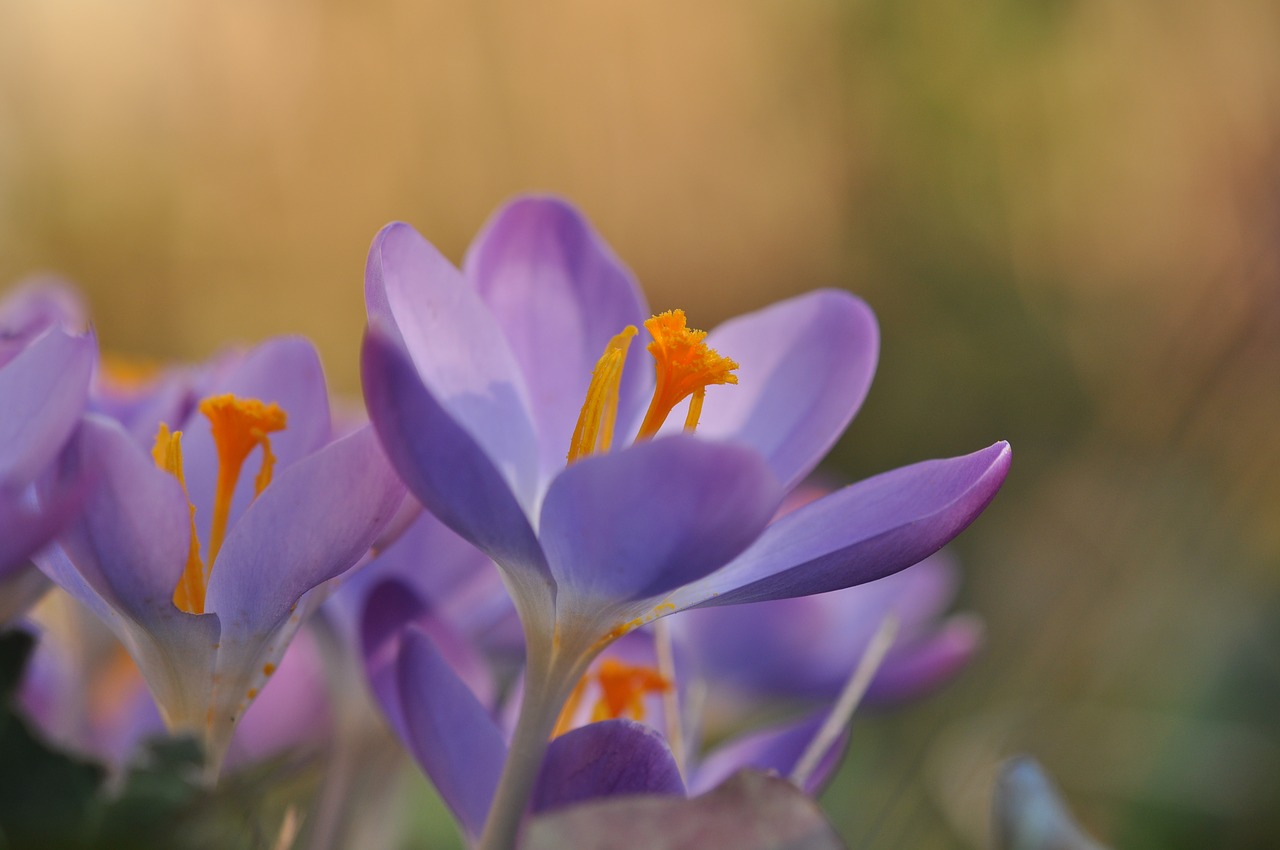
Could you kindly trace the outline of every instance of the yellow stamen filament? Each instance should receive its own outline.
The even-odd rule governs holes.
[[[200,545],[195,524],[195,508],[187,495],[190,525],[190,540],[186,565],[173,594],[173,603],[178,609],[187,613],[202,614],[205,608],[205,593],[208,575],[200,556]],[[165,423],[160,423],[153,449],[153,456],[157,467],[176,477],[186,495],[186,487],[181,446],[182,432],[172,432]]]
[[[619,392],[624,363],[632,339],[637,333],[635,326],[628,326],[611,339],[593,371],[586,398],[576,425],[567,459],[570,464],[589,454],[608,451],[611,446],[619,401]]]
[[[738,378],[733,372],[739,367],[736,362],[719,354],[705,344],[706,332],[688,328],[683,310],[673,310],[656,315],[644,323],[654,339],[647,348],[655,358],[656,380],[655,392],[637,436],[637,441],[650,438],[656,434],[676,405],[693,395],[685,425],[686,430],[692,430],[697,424],[706,387],[715,384],[738,384]]]
[[[600,694],[591,710],[590,723],[627,716],[638,721],[643,720],[646,713],[643,699],[650,693],[665,693],[672,690],[672,681],[651,667],[631,665],[612,658],[601,661],[595,672],[586,674],[575,687],[560,714],[553,735],[558,736],[573,727],[587,687],[593,678],[598,685]]]
[[[263,453],[260,470],[255,479],[255,495],[261,493],[270,482],[275,461],[268,434],[285,429],[286,414],[276,403],[265,404],[255,399],[239,399],[230,393],[205,399],[200,405],[200,411],[210,420],[213,439],[218,453],[219,465],[208,553],[209,565],[213,564],[224,540],[233,496],[244,461],[253,450],[260,446]]]

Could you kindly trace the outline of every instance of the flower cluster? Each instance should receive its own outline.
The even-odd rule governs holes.
[[[73,297],[50,286],[21,289],[0,307],[0,615],[17,616],[34,595],[4,588],[58,586],[31,620],[44,637],[21,702],[46,732],[118,764],[138,735],[163,727],[201,742],[209,784],[230,764],[339,733],[323,685],[359,670],[392,730],[430,778],[471,842],[490,850],[536,840],[530,821],[592,799],[630,795],[699,796],[744,767],[777,771],[807,794],[819,789],[838,759],[849,714],[861,698],[887,703],[923,693],[960,669],[981,640],[972,616],[941,617],[954,591],[956,566],[937,552],[980,514],[1003,483],[1011,457],[1004,442],[955,459],[926,461],[836,489],[806,482],[865,400],[877,362],[879,330],[868,306],[843,290],[814,291],[729,321],[707,333],[690,327],[681,309],[652,314],[631,274],[576,210],[556,198],[526,197],[506,205],[483,229],[459,270],[407,224],[390,224],[374,239],[365,276],[368,323],[361,354],[366,416],[332,418],[320,361],[308,341],[284,337],[195,366],[133,371],[101,358]],[[86,658],[64,627],[87,613],[115,637]],[[285,650],[311,614],[319,626]]]

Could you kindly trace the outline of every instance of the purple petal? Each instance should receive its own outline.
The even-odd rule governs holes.
[[[61,548],[85,584],[112,607],[143,623],[153,623],[158,619],[180,614],[172,603],[173,592],[186,563],[190,536],[188,505],[177,478],[157,468],[151,458],[135,444],[118,424],[92,415],[85,418],[60,461],[59,480],[64,482],[86,478],[92,482],[85,496],[82,514],[69,524],[60,539]],[[50,576],[80,599],[80,594],[54,574]],[[56,488],[59,483],[47,481],[45,487]],[[81,599],[86,604],[95,607],[91,600]]]
[[[473,694],[457,676],[423,632],[412,629],[404,638],[398,668],[398,679],[409,748],[467,834],[473,839],[481,834],[507,752],[507,747],[496,724]]]
[[[551,580],[542,551],[521,505],[490,457],[423,384],[403,353],[374,328],[365,335],[362,364],[365,399],[371,419],[392,464],[417,498],[449,527],[485,551],[514,577],[550,588]]]
[[[462,681],[482,704],[489,705],[495,700],[495,686],[485,661],[468,641],[432,613],[431,609],[408,587],[395,580],[380,583],[370,594],[361,619],[360,642],[366,677],[392,728],[402,740],[407,740],[408,732],[403,719],[397,669],[402,640],[411,626],[429,636],[437,650]]]
[[[967,615],[957,615],[944,623],[933,633],[892,649],[870,685],[865,698],[868,704],[885,704],[901,702],[919,697],[943,685],[968,665],[982,645],[984,630],[980,619]]]
[[[779,519],[768,528],[755,544],[727,567],[680,591],[672,600],[676,608],[733,604],[825,592],[868,582],[906,568],[938,550],[971,523],[992,500],[1006,476],[1010,462],[1009,444],[1001,442],[981,451],[952,459],[928,461],[905,467],[856,483]]]
[[[550,744],[531,799],[531,811],[539,813],[594,799],[635,794],[685,795],[684,783],[667,743],[658,732],[626,718],[587,724],[560,736]]]
[[[207,608],[219,613],[225,630],[262,630],[281,620],[304,593],[347,570],[362,557],[400,504],[404,490],[382,453],[371,427],[366,426],[288,467],[276,477],[233,526],[212,569],[207,595]]]
[[[796,766],[825,720],[825,712],[819,712],[804,719],[759,730],[732,740],[710,753],[699,765],[690,782],[690,792],[696,794],[703,793],[717,785],[742,768],[752,768],[774,772],[787,777]],[[836,738],[820,759],[817,767],[807,779],[802,789],[806,794],[815,795],[820,792],[840,762],[848,737],[847,733]]]
[[[71,286],[54,277],[35,277],[19,285],[0,300],[0,369],[34,339],[51,327],[56,327],[65,332],[77,335],[82,334],[89,325],[84,305],[78,293]]]
[[[744,442],[763,454],[786,489],[790,489],[814,468],[844,431],[867,395],[877,363],[880,336],[874,315],[863,301],[845,292],[820,289],[731,320],[713,330],[706,341],[710,346],[739,363],[738,386],[711,389],[707,397],[698,431],[705,436]]]
[[[371,327],[377,327],[407,353],[422,383],[447,414],[492,460],[522,504],[529,507],[535,503],[539,484],[537,442],[521,372],[497,322],[477,292],[440,253],[408,225],[397,223],[384,227],[372,245],[366,272],[366,297]]]
[[[52,327],[0,369],[0,489],[16,490],[32,482],[40,472],[52,462],[73,431],[86,406],[89,382],[96,354],[96,341],[90,336],[72,336]]]
[[[574,427],[586,394],[592,370],[610,339],[628,325],[639,326],[648,316],[645,302],[631,274],[576,209],[560,199],[542,196],[517,199],[497,211],[474,241],[464,263],[464,273],[475,284],[499,324],[523,373],[537,426],[542,467],[548,478],[563,467]],[[617,421],[628,422],[640,411],[641,396],[651,384],[652,368],[642,369],[646,356],[641,345],[632,347],[624,373]]]
[[[253,348],[224,375],[211,383],[208,395],[228,393],[279,405],[287,416],[287,428],[270,436],[272,450],[277,459],[275,471],[277,475],[330,441],[331,423],[327,391],[322,366],[313,345],[301,337],[277,337]],[[202,544],[207,547],[219,466],[208,417],[196,410],[185,423],[168,423],[172,428],[183,430],[183,454],[188,493],[197,510],[196,516]],[[254,480],[261,453],[256,449],[242,470],[231,505],[228,527],[232,529],[254,499]]]
[[[0,490],[0,580],[29,564],[30,557],[53,538],[57,533],[74,515],[81,505],[81,494],[79,490],[71,488],[47,501],[40,509],[35,508],[26,497],[12,497]]]
[[[897,646],[915,643],[934,628],[931,621],[948,603],[955,592],[955,566],[940,554],[893,575],[862,585],[830,593],[745,604],[697,609],[684,614],[674,622],[706,678],[755,695],[835,699],[885,617],[892,612],[900,619]],[[893,650],[880,673],[893,665]]]
[[[540,533],[561,597],[571,588],[576,598],[626,601],[658,596],[703,576],[734,558],[756,538],[776,509],[782,495],[763,458],[749,449],[737,445],[705,442],[691,437],[674,436],[641,443],[620,451],[589,457],[569,467],[553,481],[544,504]]]

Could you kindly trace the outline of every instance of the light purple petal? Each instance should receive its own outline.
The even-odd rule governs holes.
[[[41,471],[52,462],[73,431],[86,406],[89,382],[96,354],[96,341],[90,336],[72,336],[52,327],[0,369],[0,489],[16,490],[32,482]]]
[[[756,538],[776,509],[782,493],[761,456],[742,446],[705,442],[692,437],[674,436],[641,443],[620,451],[592,456],[572,465],[553,481],[544,504],[540,534],[562,598],[569,588],[577,599],[626,601],[658,596],[703,576],[732,559]]]
[[[981,647],[984,631],[981,619],[968,615],[958,615],[947,620],[935,632],[891,649],[868,689],[865,700],[869,704],[891,704],[913,699],[938,688],[956,675],[970,662]]]
[[[0,580],[28,566],[30,557],[53,538],[79,508],[81,494],[75,490],[68,490],[37,510],[25,496],[14,498],[0,490]]]
[[[531,812],[539,813],[594,799],[624,795],[649,794],[685,796],[684,783],[667,743],[657,732],[642,724],[626,719],[617,719],[589,724],[570,731],[551,741],[531,799]]]
[[[739,362],[739,385],[709,389],[698,430],[709,437],[742,441],[763,454],[787,490],[808,474],[842,434],[866,396],[876,368],[880,338],[875,317],[863,301],[845,292],[820,289],[725,322],[710,333],[706,342],[723,355]]]
[[[299,337],[277,337],[253,348],[227,372],[209,385],[207,396],[231,393],[240,398],[278,404],[287,415],[286,429],[270,435],[272,450],[276,457],[275,473],[277,477],[292,465],[326,444],[330,440],[331,424],[327,392],[323,370],[314,346],[307,340]],[[196,409],[186,423],[166,423],[176,430],[184,430],[183,449],[186,480],[190,497],[197,509],[196,518],[202,545],[207,549],[219,464],[208,418]],[[253,500],[255,476],[260,464],[261,450],[255,450],[244,464],[231,505],[228,528],[233,528]]]
[[[362,369],[365,399],[373,423],[393,466],[417,498],[449,527],[485,551],[514,578],[534,586],[542,585],[549,600],[551,576],[527,516],[503,476],[473,437],[458,424],[423,383],[403,353],[374,328],[364,338]]]
[[[502,330],[521,369],[538,430],[542,469],[548,478],[563,467],[576,421],[585,398],[593,367],[611,338],[628,325],[639,327],[648,316],[645,302],[631,274],[576,209],[561,199],[543,196],[517,199],[499,210],[476,238],[466,258],[463,271],[476,286]],[[642,345],[633,345],[622,377],[618,422],[629,422],[640,410],[641,396],[652,384],[652,371]]]
[[[180,613],[172,604],[172,596],[187,559],[190,531],[187,501],[176,478],[159,469],[116,423],[94,416],[87,416],[60,460],[59,481],[87,478],[91,482],[81,514],[67,527],[59,543],[85,583],[114,608],[145,624]],[[56,488],[59,484],[47,481],[46,487]]]
[[[485,452],[526,509],[535,505],[539,483],[537,442],[527,394],[518,366],[496,320],[477,292],[440,253],[407,224],[395,223],[385,227],[374,239],[366,271],[366,297],[371,327],[377,327],[408,354],[422,383],[454,422]]]
[[[690,793],[699,794],[711,789],[742,768],[752,768],[776,772],[787,777],[798,763],[825,719],[825,712],[819,712],[804,719],[759,730],[732,740],[710,753],[699,765],[690,782]],[[817,796],[839,764],[848,739],[848,732],[835,738],[823,754],[816,768],[806,780],[802,789],[805,793]]]
[[[705,678],[754,695],[835,699],[886,616],[892,612],[899,618],[898,639],[881,672],[893,666],[897,646],[924,641],[934,628],[932,620],[949,602],[955,591],[955,566],[941,553],[893,575],[866,584],[829,593],[737,605],[697,609],[684,613],[674,622]]]
[[[502,735],[491,717],[449,666],[424,633],[411,629],[403,640],[398,672],[404,719],[408,730],[407,745],[467,834],[473,839],[480,835],[508,751]]]
[[[361,558],[398,507],[405,491],[382,453],[372,429],[368,426],[331,444],[278,473],[231,530],[213,568],[207,593],[207,609],[218,612],[225,630],[264,630],[288,615],[290,609],[304,593],[347,570]]]
[[[1007,473],[1011,459],[1008,443],[1001,442],[968,456],[917,463],[856,483],[777,520],[749,549],[723,569],[679,591],[671,600],[677,608],[733,604],[825,592],[868,582],[904,569],[938,550],[970,524],[993,499]]]

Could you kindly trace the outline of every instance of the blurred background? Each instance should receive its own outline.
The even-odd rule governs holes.
[[[1086,0],[833,0],[592,3],[579,0],[442,2],[79,0],[7,0],[0,12],[0,290],[39,270],[60,272],[86,291],[105,350],[143,358],[203,358],[227,343],[300,332],[318,342],[335,390],[357,395],[364,256],[376,229],[393,218],[409,221],[456,261],[489,212],[511,193],[540,188],[572,197],[638,275],[655,309],[683,306],[700,327],[817,285],[847,287],[878,311],[884,336],[880,372],[864,409],[830,461],[851,479],[919,459],[965,453],[1003,437],[1015,446],[1014,471],[994,506],[954,547],[966,570],[963,604],[987,620],[987,652],[954,686],[906,710],[858,719],[847,764],[823,803],[855,848],[980,847],[985,840],[990,779],[1001,756],[1031,750],[1055,774],[1086,826],[1120,848],[1271,847],[1280,833],[1280,56],[1280,6],[1263,0],[1208,3]]]

